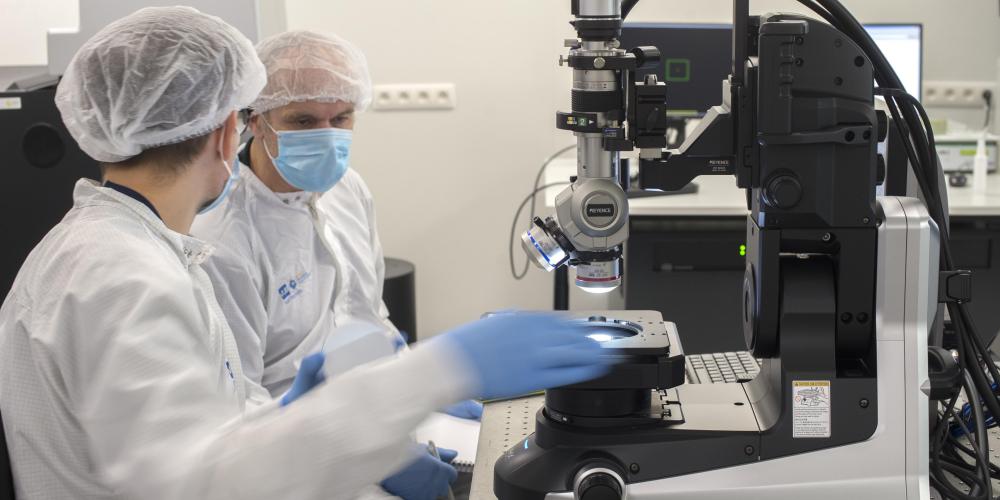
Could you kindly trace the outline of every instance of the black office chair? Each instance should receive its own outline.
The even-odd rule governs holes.
[[[3,431],[3,422],[2,415],[0,415],[0,500],[15,500],[14,484],[10,460],[5,434]]]

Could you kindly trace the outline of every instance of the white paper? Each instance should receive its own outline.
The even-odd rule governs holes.
[[[437,447],[451,449],[457,451],[458,455],[453,464],[470,467],[474,464],[478,445],[481,422],[473,420],[463,419],[440,413],[434,413],[419,426],[415,435],[417,443],[426,443],[432,440]]]

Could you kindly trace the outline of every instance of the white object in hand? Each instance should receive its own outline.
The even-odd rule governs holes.
[[[396,333],[388,331],[384,325],[374,323],[361,320],[351,320],[331,331],[324,343],[322,349],[326,354],[323,371],[328,380],[361,365],[393,355],[397,352]]]

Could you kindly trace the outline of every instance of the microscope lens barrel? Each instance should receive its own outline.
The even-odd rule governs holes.
[[[580,263],[576,265],[576,278],[575,282],[576,286],[587,292],[594,293],[606,293],[618,287],[621,283],[621,277],[620,268],[621,258],[617,257],[610,260],[604,261]]]
[[[618,152],[606,151],[602,145],[602,138],[598,133],[578,136],[578,169],[577,174],[579,178],[593,178],[618,179],[619,157]]]
[[[578,6],[577,17],[620,17],[622,10],[622,0],[578,0]]]

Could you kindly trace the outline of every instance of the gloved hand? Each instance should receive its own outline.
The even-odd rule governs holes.
[[[457,451],[441,448],[437,448],[441,458],[436,458],[421,444],[417,459],[395,474],[382,481],[381,486],[389,493],[397,496],[405,500],[433,500],[447,495],[448,489],[458,476],[456,469],[449,464],[457,455]]]
[[[612,362],[611,357],[601,355],[602,349],[597,341],[587,338],[583,324],[552,313],[503,313],[461,326],[435,338],[431,342],[447,342],[464,357],[478,383],[476,394],[485,399],[507,398],[545,389],[591,380],[607,373]]]
[[[480,421],[482,417],[483,411],[483,406],[480,402],[472,400],[465,400],[445,408],[442,411],[447,414],[457,418]]]
[[[303,358],[298,372],[291,387],[282,397],[280,401],[280,406],[286,406],[300,397],[325,380],[322,369],[325,359],[325,353],[321,352],[317,352]]]

